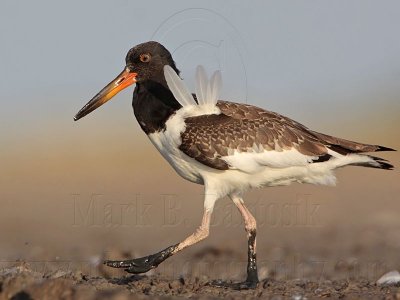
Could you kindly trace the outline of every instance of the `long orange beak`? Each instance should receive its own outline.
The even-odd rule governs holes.
[[[108,101],[118,93],[127,87],[131,85],[136,82],[137,73],[132,72],[127,68],[123,71],[112,81],[97,94],[75,115],[74,120],[76,121],[80,119],[96,109]]]

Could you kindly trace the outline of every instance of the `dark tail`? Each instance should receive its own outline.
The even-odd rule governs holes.
[[[397,151],[394,149],[378,145],[373,145],[360,143],[339,138],[323,134],[316,132],[312,133],[325,144],[330,149],[343,155],[354,153],[376,152],[387,151]],[[352,165],[382,169],[389,170],[393,170],[394,166],[384,159],[379,157],[368,155],[374,161],[364,163],[354,164]]]
[[[373,159],[373,161],[372,162],[360,163],[353,164],[351,165],[358,166],[373,168],[388,170],[393,170],[394,168],[394,166],[384,159],[379,157],[367,155],[369,157]]]

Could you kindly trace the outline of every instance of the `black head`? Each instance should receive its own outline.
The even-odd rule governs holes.
[[[170,65],[179,75],[179,70],[177,69],[174,61],[170,53],[164,46],[159,43],[154,41],[144,43],[140,44],[130,49],[127,54],[125,59],[126,63],[126,67],[132,72],[137,73],[136,82],[139,83],[144,82],[148,80],[157,81],[161,81],[165,82],[163,68],[166,65]]]
[[[170,65],[179,75],[179,71],[176,66],[169,51],[164,46],[159,43],[154,41],[150,41],[136,46],[129,50],[126,59],[126,66],[122,72],[96,95],[78,112],[74,118],[75,121],[78,120],[96,109],[108,101],[119,92],[129,86],[135,83],[141,84],[150,81],[159,83],[166,87],[167,87],[164,76],[163,69],[164,65]]]

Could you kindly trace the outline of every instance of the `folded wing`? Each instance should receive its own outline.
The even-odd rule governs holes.
[[[236,169],[251,173],[256,172],[266,166],[277,168],[308,164],[328,154],[328,149],[315,135],[302,125],[278,114],[260,109],[250,105],[219,101],[217,105],[221,111],[221,115],[209,115],[185,118],[186,127],[181,136],[182,142],[180,148],[185,154],[210,167],[221,170]]]

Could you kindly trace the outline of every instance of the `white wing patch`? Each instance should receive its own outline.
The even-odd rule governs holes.
[[[210,105],[216,105],[222,85],[222,79],[221,72],[219,71],[215,71],[211,78],[211,79],[208,85],[207,92],[208,97],[207,98],[207,103]]]
[[[231,155],[220,157],[225,161],[234,169],[238,169],[247,173],[254,173],[258,172],[262,170],[266,167],[275,168],[285,168],[295,166],[305,166],[309,164],[314,159],[318,157],[305,155],[293,148],[289,150],[275,151],[266,151],[260,152],[256,151],[248,152],[239,152],[235,150],[233,154]]]
[[[215,71],[210,81],[208,81],[206,73],[202,66],[198,66],[196,70],[196,83],[195,88],[198,105],[192,96],[183,81],[169,65],[164,65],[164,75],[168,86],[176,99],[183,107],[182,117],[186,117],[211,114],[219,114],[221,113],[219,109],[216,105],[222,85],[222,79],[220,71]]]

